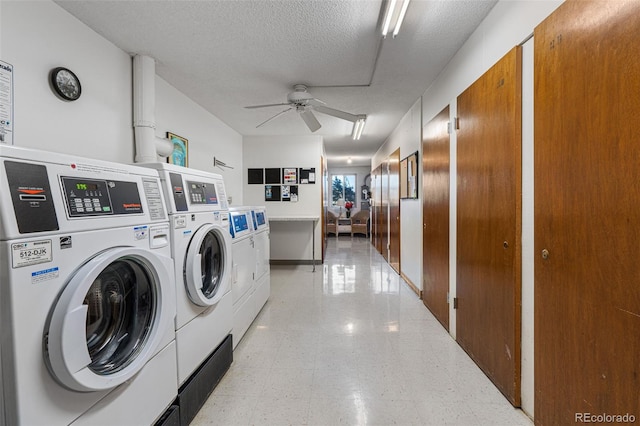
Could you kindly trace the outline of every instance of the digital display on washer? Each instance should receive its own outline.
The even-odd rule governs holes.
[[[61,180],[68,210],[70,217],[80,217],[114,215],[143,213],[137,182],[96,180],[62,176]]]
[[[245,231],[249,229],[249,225],[247,221],[247,218],[245,214],[237,213],[232,213],[231,215],[232,217],[233,225],[235,233]]]
[[[264,212],[257,212],[256,215],[256,220],[259,226],[265,225],[266,221]]]
[[[191,181],[187,181],[187,186],[190,200],[191,204],[214,205],[218,204],[217,192],[213,183],[207,183]]]

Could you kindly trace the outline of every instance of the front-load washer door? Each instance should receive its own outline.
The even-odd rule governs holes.
[[[185,258],[184,271],[184,281],[190,300],[196,305],[205,307],[215,305],[229,289],[229,284],[232,265],[231,256],[231,238],[228,230],[216,224],[208,224],[200,228],[191,239]]]
[[[171,325],[170,276],[162,260],[149,251],[131,247],[117,247],[102,252],[79,268],[62,291],[50,315],[45,334],[45,358],[50,371],[59,382],[70,389],[80,391],[97,391],[113,388],[130,379],[143,368],[147,361],[152,358],[167,328]]]

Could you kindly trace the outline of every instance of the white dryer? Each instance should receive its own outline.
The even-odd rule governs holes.
[[[229,212],[230,224],[229,228],[233,246],[233,276],[231,285],[233,298],[233,348],[235,348],[244,335],[256,316],[254,297],[254,280],[256,269],[256,251],[254,241],[254,228],[251,207],[232,207]]]
[[[171,251],[174,263],[176,291],[176,320],[175,324],[177,352],[180,413],[183,423],[189,422],[227,369],[232,360],[231,345],[226,343],[232,329],[233,305],[231,292],[232,246],[229,231],[228,203],[223,179],[220,175],[168,164],[150,163],[143,166],[157,169],[162,182],[170,218]],[[229,345],[228,354],[219,354],[221,350],[226,350]]]
[[[0,319],[2,326],[0,357],[2,376],[2,425],[150,424],[156,421],[176,397],[176,351],[172,321],[175,315],[172,262],[170,258],[169,225],[157,173],[143,168],[0,145]]]
[[[255,280],[254,303],[255,315],[256,317],[266,303],[270,296],[270,229],[265,206],[252,208],[252,219],[254,223],[255,234],[254,235],[254,240],[256,252],[256,266],[254,280]]]

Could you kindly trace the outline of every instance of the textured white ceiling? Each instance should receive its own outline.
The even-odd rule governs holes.
[[[293,85],[299,83],[308,85],[311,94],[333,108],[356,114],[367,114],[368,118],[362,138],[357,142],[350,138],[352,123],[315,112],[323,127],[315,133],[323,136],[329,165],[343,165],[349,155],[354,159],[353,165],[369,165],[371,157],[384,142],[404,115],[427,88],[495,4],[496,0],[471,0],[411,1],[399,37],[382,39],[379,32],[383,0],[202,0],[148,1],[58,0],[58,4],[120,48],[132,54],[146,54],[157,59],[157,74],[243,135],[306,135],[311,133],[295,112],[291,111],[256,129],[257,125],[285,108],[277,107],[249,110],[243,106],[284,102]],[[365,87],[322,87],[351,85]],[[380,56],[374,70],[377,49]]]

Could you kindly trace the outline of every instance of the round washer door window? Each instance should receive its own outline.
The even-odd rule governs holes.
[[[200,228],[193,237],[187,250],[184,269],[185,285],[191,301],[200,306],[210,306],[216,304],[229,289],[229,279],[231,268],[231,258],[230,254],[231,240],[228,230],[218,225],[207,225]]]
[[[166,301],[162,283],[169,283],[169,275],[162,261],[149,252],[134,248],[114,248],[96,256],[79,269],[66,286],[54,308],[45,335],[45,343],[47,363],[52,373],[62,384],[71,389],[81,391],[94,391],[112,388],[133,377],[154,354],[168,321],[169,312],[164,312],[163,305]]]

